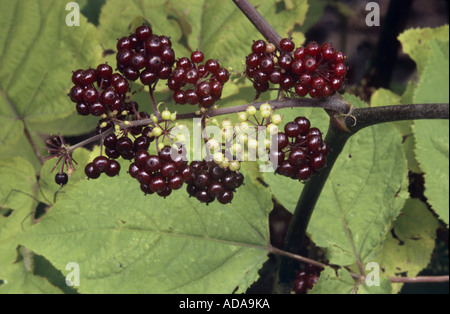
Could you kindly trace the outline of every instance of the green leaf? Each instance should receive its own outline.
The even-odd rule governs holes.
[[[20,259],[12,264],[8,265],[6,268],[8,271],[8,278],[4,284],[0,285],[0,293],[5,294],[59,294],[63,292],[60,289],[52,285],[47,279],[40,276],[36,276],[33,272],[33,263],[34,253],[24,248],[20,248]]]
[[[389,277],[403,276],[414,277],[429,264],[432,253],[435,245],[436,231],[439,225],[436,219],[424,203],[417,199],[408,199],[405,203],[403,210],[394,224],[392,231],[387,237],[383,245],[383,249],[375,259],[379,264],[384,273]],[[400,291],[402,285],[397,283],[394,287],[395,292]]]
[[[43,146],[42,135],[48,132],[65,131],[73,135],[88,131],[80,129],[87,125],[79,122],[79,116],[71,115],[75,110],[75,106],[67,96],[71,83],[72,70],[95,66],[102,53],[95,27],[88,22],[84,16],[80,15],[80,26],[68,27],[65,22],[65,17],[70,12],[66,10],[66,2],[53,0],[47,1],[39,1],[27,0],[15,2],[0,0],[0,49],[2,57],[0,61],[0,122],[2,126],[0,133],[0,157],[22,156],[33,162],[37,172],[40,165],[24,135],[25,127],[38,150]],[[72,128],[68,131],[69,124]]]
[[[28,228],[21,242],[38,254],[45,256],[55,267],[65,273],[65,265],[71,261],[80,265],[80,292],[91,293],[231,293],[237,286],[239,291],[244,291],[258,277],[257,272],[267,258],[268,228],[268,214],[272,207],[270,196],[265,189],[249,180],[236,193],[232,203],[226,207],[215,202],[207,206],[187,197],[185,191],[176,191],[165,199],[155,196],[144,196],[135,180],[123,173],[120,177],[81,181],[74,187],[61,195],[49,213],[43,217],[40,223]],[[126,168],[128,162],[122,162],[122,169]]]
[[[342,265],[352,265],[358,258],[363,263],[371,259],[380,250],[385,236],[401,209],[406,196],[407,188],[407,171],[406,162],[401,145],[401,138],[395,129],[388,125],[379,125],[361,131],[350,138],[335,165],[326,184],[312,216],[308,231],[311,235],[312,239],[318,246],[326,248],[330,262]]]
[[[2,58],[0,62],[0,89],[3,95],[1,107],[14,107],[9,109],[13,116],[35,122],[45,122],[64,117],[73,112],[74,108],[66,94],[71,84],[70,77],[73,70],[80,65],[86,68],[90,62],[96,61],[100,57],[101,52],[97,39],[95,28],[87,22],[84,17],[80,15],[80,27],[70,27],[65,24],[65,17],[69,12],[65,10],[66,3],[58,1],[26,1],[12,2],[1,0],[0,5],[1,9],[0,46],[2,53]]]
[[[416,62],[419,74],[420,77],[425,66],[429,59],[430,51],[429,45],[431,41],[435,40],[448,41],[449,37],[449,26],[445,25],[437,28],[423,28],[409,29],[404,32],[397,37],[402,44],[403,52],[407,54]]]
[[[321,273],[318,281],[309,293],[312,294],[356,294],[354,293],[363,294],[387,294],[391,293],[391,285],[388,278],[380,276],[378,285],[369,285],[368,283],[355,281],[347,270],[343,269],[340,269],[336,271],[332,268],[326,267]]]
[[[449,200],[448,196],[449,186],[449,120],[419,120],[414,122],[413,128],[417,142],[416,147],[416,154],[421,168],[424,172],[425,182],[425,195],[433,209],[448,226],[449,222]],[[449,103],[449,56],[448,37],[446,42],[434,40],[429,42],[429,59],[424,68],[420,80],[414,93],[414,103]]]
[[[4,208],[16,210],[20,210],[24,208],[30,208],[33,201],[34,192],[34,188],[36,181],[34,174],[34,170],[31,164],[26,160],[19,157],[14,158],[0,159],[0,176],[2,179],[0,182],[0,204],[1,208]]]
[[[412,129],[413,121],[400,121],[392,123],[392,125],[395,126],[402,136],[402,146],[406,157],[408,162],[408,169],[415,173],[423,173],[416,158],[415,151],[415,142],[416,142],[413,130]],[[400,96],[394,93],[389,90],[383,89],[378,89],[372,94],[370,102],[372,107],[393,105],[397,105],[401,104],[404,97],[409,97],[406,95]],[[409,93],[408,88],[406,93]]]
[[[30,214],[33,208],[36,181],[32,165],[27,161],[21,158],[0,159],[0,176],[2,179],[0,183],[0,207],[1,211],[0,218],[0,279],[4,282],[0,287],[0,293],[56,293],[59,291],[50,284],[44,278],[34,275],[32,267],[33,261],[33,253],[23,247],[18,251],[19,244],[17,239],[23,231],[25,218],[31,219]]]
[[[446,224],[449,225],[449,199],[448,195],[449,189],[449,122],[448,120],[439,120],[431,121],[421,120],[416,121],[413,128],[417,139],[416,154],[420,164],[421,169],[425,172],[424,176],[425,180],[425,191],[424,193],[433,209]]]
[[[435,40],[430,42],[428,47],[429,49],[429,57],[425,65],[414,93],[414,103],[425,103],[444,102],[448,102],[449,98],[449,42],[447,37],[447,41],[439,41]]]

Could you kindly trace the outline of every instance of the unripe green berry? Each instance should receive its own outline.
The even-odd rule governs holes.
[[[258,141],[255,139],[248,139],[248,148],[252,150],[256,150],[258,147]]]
[[[163,132],[161,128],[159,127],[155,127],[154,129],[153,127],[152,133],[155,137],[159,137],[162,133]]]
[[[272,114],[271,120],[273,124],[278,125],[282,123],[282,119],[283,120],[281,115],[279,114],[274,114],[273,116]]]
[[[266,131],[267,133],[271,135],[277,134],[278,132],[278,126],[273,123],[271,123],[267,126]]]
[[[232,127],[232,122],[227,118],[224,120],[223,120],[221,124],[222,128]]]
[[[271,113],[271,110],[262,110],[260,111],[261,117],[266,118],[270,117]]]
[[[211,139],[207,141],[206,146],[209,150],[213,150],[215,151],[219,149],[220,147],[220,146],[219,142],[215,139]]]
[[[225,157],[221,152],[218,152],[214,153],[213,157],[213,161],[218,164],[220,165],[223,161],[224,161]]]
[[[248,116],[247,112],[240,112],[236,115],[238,115],[238,120],[241,122],[246,122],[248,120]]]
[[[251,115],[255,115],[257,111],[256,107],[255,107],[251,105],[249,106],[248,106],[246,110],[247,114],[251,116]]]
[[[165,109],[161,114],[162,119],[166,120],[170,120],[171,116],[171,114],[169,110],[167,109]]]
[[[220,167],[225,169],[226,168],[229,166],[229,161],[225,156],[222,161],[219,165]]]
[[[272,109],[270,105],[271,104],[265,103],[260,106],[260,111],[269,110],[267,111],[272,111]]]
[[[240,162],[236,160],[234,160],[230,162],[228,166],[228,169],[232,171],[238,171],[240,168]]]

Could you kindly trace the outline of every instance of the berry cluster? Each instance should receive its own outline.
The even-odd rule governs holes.
[[[308,290],[312,289],[313,287],[317,282],[320,275],[321,269],[311,264],[308,264],[305,268],[304,270],[300,270],[296,271],[296,277],[294,281],[294,285],[293,289],[296,294],[306,294]]]
[[[136,28],[135,32],[127,36],[118,39],[116,47],[118,51],[116,55],[117,65],[117,69],[129,80],[134,81],[138,79],[145,85],[149,85],[154,83],[159,79],[167,79],[170,75],[172,71],[172,67],[175,61],[175,54],[170,39],[166,36],[153,34],[152,29],[146,25],[142,25]]]
[[[325,167],[326,163],[326,157],[329,151],[327,143],[323,141],[322,134],[318,128],[310,127],[310,121],[304,117],[297,117],[295,120],[287,123],[284,128],[284,132],[278,132],[273,139],[277,141],[278,149],[270,152],[272,163],[277,164],[276,172],[284,176],[303,181],[308,179],[316,172]]]
[[[85,173],[88,178],[95,179],[99,177],[103,173],[111,177],[118,175],[120,171],[120,164],[116,160],[108,158],[104,156],[96,156],[92,162],[88,163],[85,167]]]
[[[218,61],[209,58],[203,65],[204,55],[201,51],[197,50],[191,53],[191,58],[183,57],[176,62],[176,66],[168,80],[168,86],[170,90],[174,91],[173,98],[176,103],[181,105],[186,104],[195,105],[199,104],[200,107],[209,108],[221,97],[223,86],[229,79],[229,73],[226,69],[221,67]]]
[[[121,75],[117,73],[113,73],[113,69],[107,64],[101,64],[95,69],[90,68],[86,70],[80,69],[73,72],[72,79],[74,85],[70,90],[68,95],[73,102],[76,103],[76,111],[81,115],[85,116],[91,114],[95,116],[100,116],[110,111],[119,111],[125,102],[126,94],[129,89],[128,81]]]
[[[156,155],[150,155],[146,149],[140,149],[136,151],[134,158],[134,162],[131,163],[129,167],[128,173],[140,183],[141,190],[146,194],[151,194],[155,193],[162,197],[166,197],[170,195],[173,190],[177,190],[181,188],[184,182],[188,181],[191,176],[191,168],[182,156],[182,148],[177,152],[170,146],[166,146]],[[174,153],[177,157],[174,158]]]
[[[310,42],[304,47],[299,47],[295,50],[295,44],[291,39],[283,38],[279,45],[281,50],[276,49],[274,45],[261,40],[255,41],[252,46],[252,52],[246,58],[246,75],[253,81],[253,85],[258,94],[269,90],[270,84],[279,85],[280,89],[288,91],[293,88],[296,94],[303,97],[309,94],[313,98],[329,97],[341,88],[345,79],[346,69],[344,63],[346,56],[341,52],[335,51],[332,44],[326,43],[320,45],[315,42]]]
[[[235,191],[243,184],[244,178],[243,174],[238,171],[233,171],[228,168],[224,168],[212,161],[195,161],[191,162],[190,167],[192,171],[191,177],[187,182],[187,191],[190,196],[196,197],[199,201],[207,204],[213,202],[216,198],[222,204],[231,203]]]

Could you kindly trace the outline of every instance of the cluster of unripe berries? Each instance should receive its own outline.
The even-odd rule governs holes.
[[[229,74],[228,70],[220,66],[219,62],[209,58],[203,65],[204,55],[201,51],[197,50],[191,53],[191,58],[183,57],[177,61],[176,66],[168,80],[168,86],[170,90],[174,91],[173,98],[176,104],[182,104],[198,105],[203,108],[210,108],[215,102],[221,98],[223,86],[229,79]]]
[[[309,263],[304,269],[296,271],[295,276],[293,291],[297,294],[305,294],[314,287],[318,280],[320,275],[321,269]]]
[[[279,132],[275,135],[275,139],[279,148],[270,152],[272,162],[277,164],[276,173],[284,176],[303,181],[308,180],[314,173],[319,171],[326,166],[326,158],[329,151],[328,144],[323,141],[321,131],[317,128],[311,127],[310,122],[306,117],[297,117],[295,120],[287,123],[284,128],[284,132]]]
[[[253,81],[253,85],[258,94],[267,91],[270,87],[270,83],[286,91],[293,89],[298,96],[305,96],[309,94],[312,98],[320,98],[330,96],[341,89],[345,80],[346,68],[344,64],[346,57],[342,52],[336,51],[331,43],[325,43],[321,45],[315,42],[310,42],[304,47],[295,48],[294,42],[288,38],[284,38],[279,42],[280,51],[272,43],[268,43],[262,40],[255,41],[252,46],[252,51],[246,58],[246,75]]]

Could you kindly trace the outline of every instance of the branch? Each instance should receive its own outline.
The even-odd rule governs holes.
[[[353,109],[345,119],[345,123],[348,129],[353,133],[354,133],[366,127],[381,123],[391,122],[405,120],[432,119],[449,119],[449,103],[440,103],[436,104],[414,104],[394,105],[378,107],[363,108]]]
[[[268,23],[248,0],[232,0],[236,5],[251,22],[265,38],[268,42],[273,43],[280,50],[279,43],[282,38],[269,23]]]
[[[449,278],[448,274],[443,276],[428,276],[408,277],[393,277],[389,278],[391,283],[434,283],[445,282],[449,282]]]
[[[353,106],[343,99],[338,93],[331,97],[323,99],[301,98],[284,98],[277,100],[257,102],[236,106],[211,110],[207,112],[207,116],[211,117],[236,113],[245,111],[249,105],[254,105],[258,110],[262,104],[269,103],[273,110],[298,107],[319,108],[327,110],[336,128],[351,134],[353,134],[362,129],[369,126],[381,123],[404,120],[427,119],[449,119],[449,104],[427,104],[397,105],[378,107],[351,109]],[[114,127],[105,132],[85,140],[70,147],[69,150],[73,152],[77,148],[86,145],[102,138],[114,131]],[[153,123],[151,118],[120,123],[119,126],[122,129],[138,126],[146,126]],[[194,113],[177,114],[177,120],[181,120],[199,118],[203,115]]]

